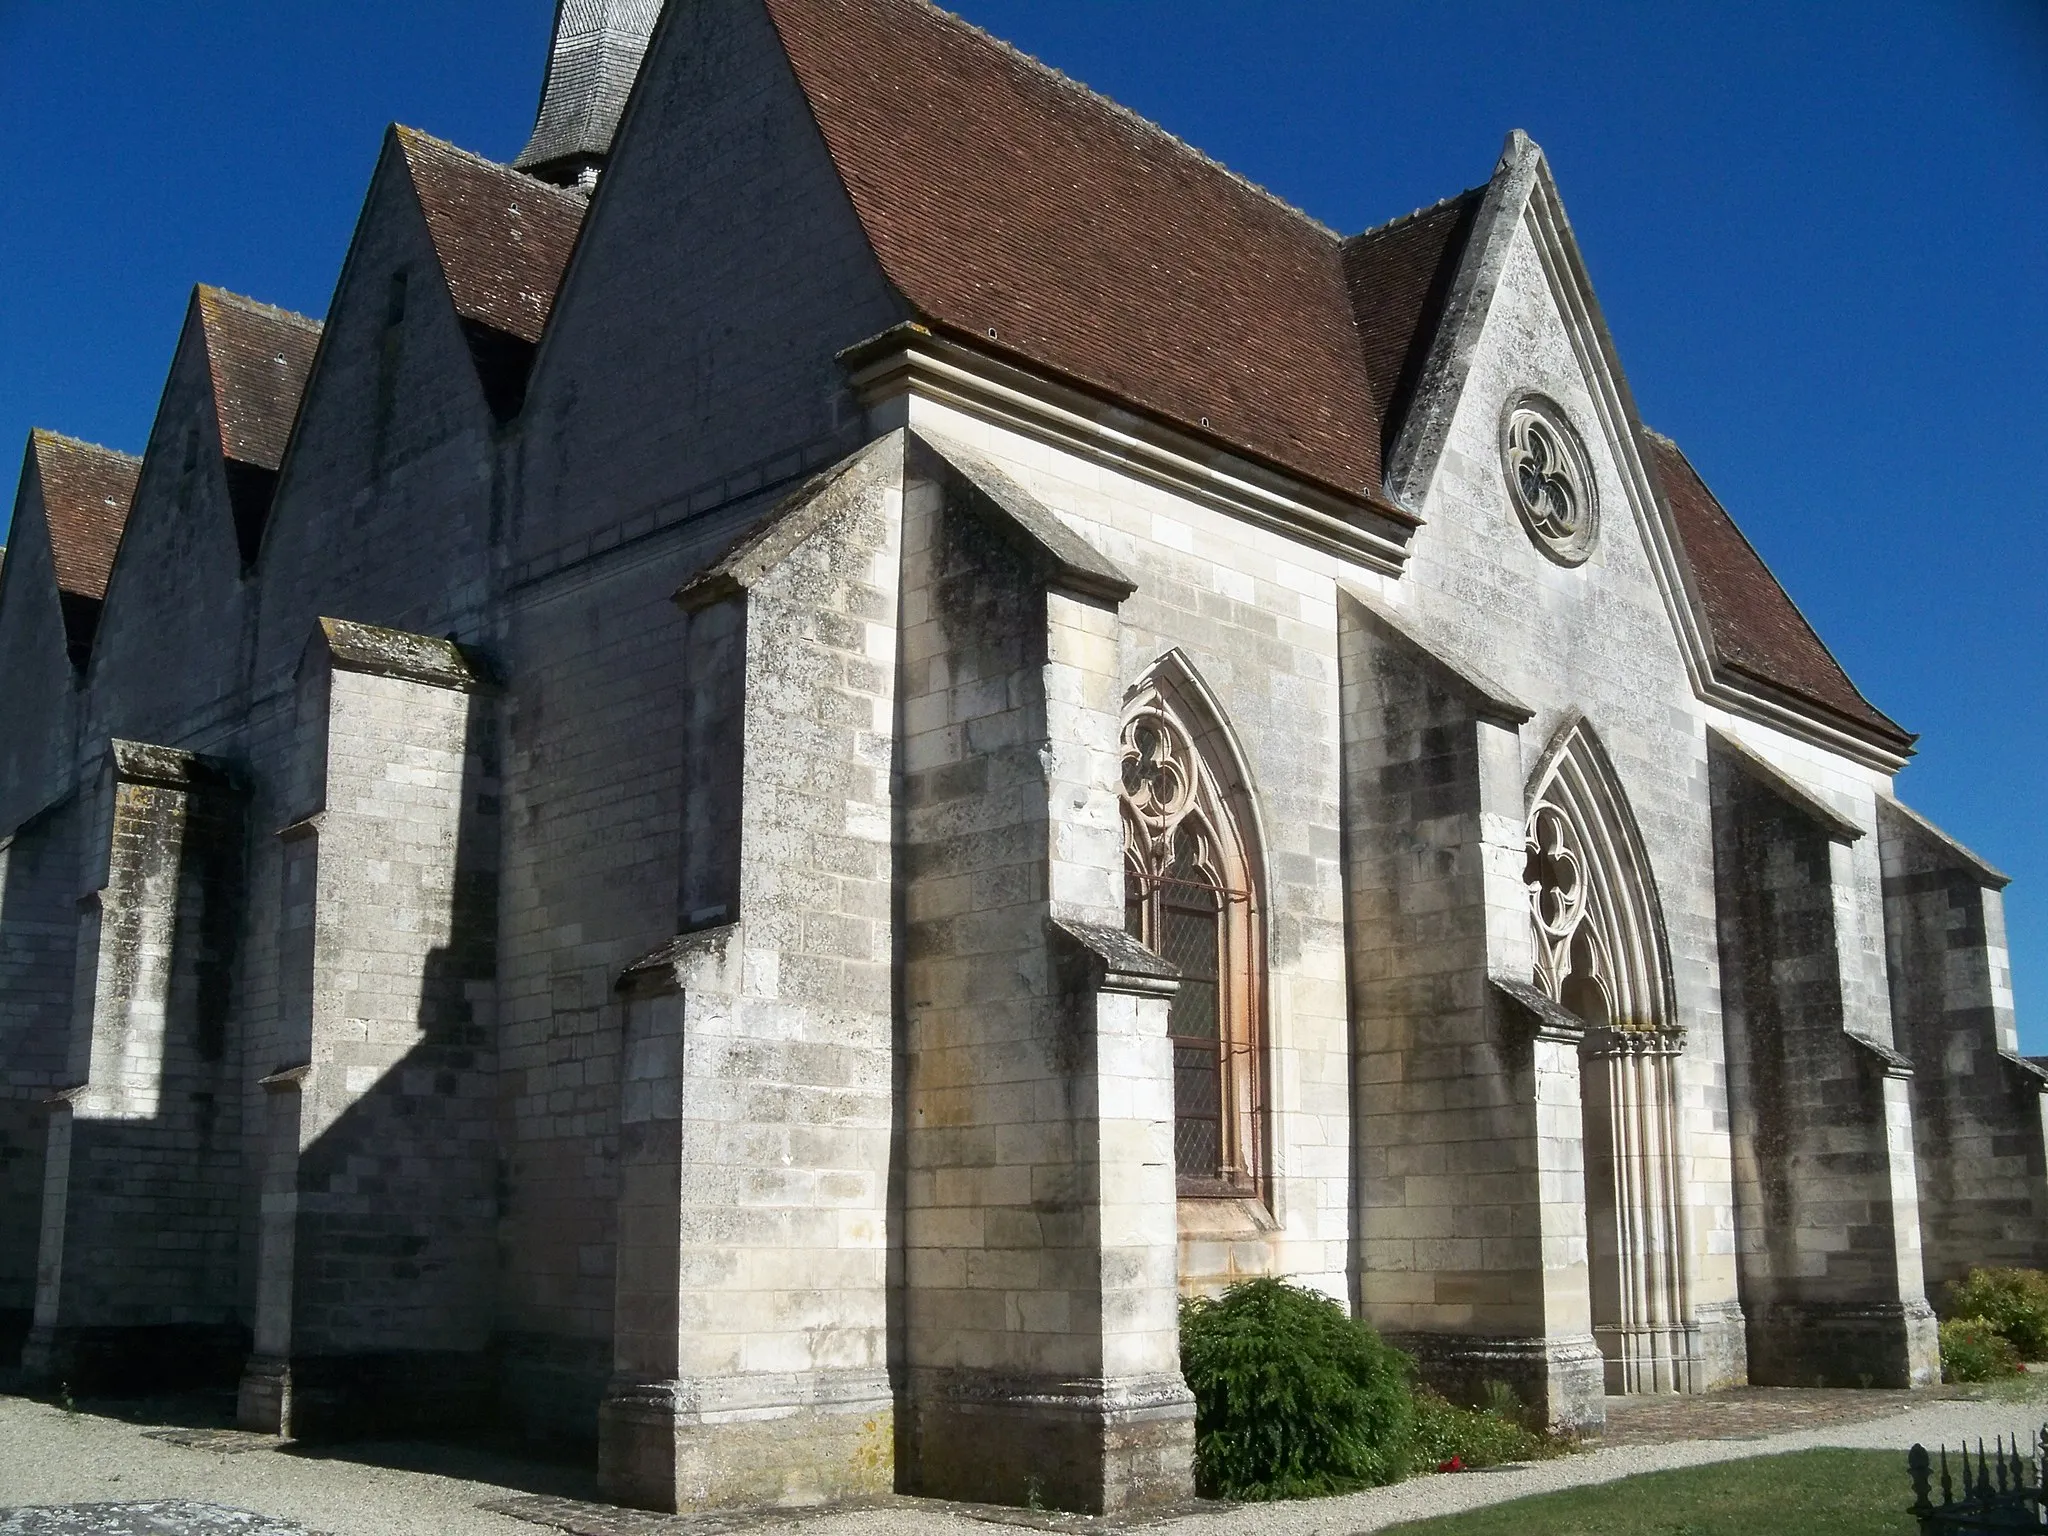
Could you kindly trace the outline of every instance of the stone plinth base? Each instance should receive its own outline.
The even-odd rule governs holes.
[[[1756,1385],[1907,1388],[1933,1385],[1940,1380],[1938,1325],[1927,1301],[1884,1303],[1777,1303],[1751,1309],[1748,1326],[1750,1381]]]
[[[29,1384],[66,1387],[75,1394],[110,1394],[223,1387],[235,1382],[248,1348],[248,1333],[236,1325],[175,1324],[121,1327],[32,1327],[19,1355]]]
[[[1453,1401],[1475,1405],[1485,1403],[1489,1382],[1505,1383],[1537,1419],[1553,1429],[1570,1432],[1595,1431],[1604,1424],[1605,1362],[1599,1346],[1590,1335],[1557,1339],[1491,1337],[1445,1334],[1389,1333],[1386,1339],[1415,1358],[1421,1379]]]
[[[248,1358],[238,1386],[237,1420],[240,1428],[303,1440],[330,1440],[476,1428],[491,1421],[494,1399],[491,1359],[482,1352],[436,1351],[395,1351],[375,1353]]]
[[[1604,1355],[1604,1391],[1610,1395],[1689,1393],[1702,1392],[1705,1375],[1698,1330],[1691,1326],[1665,1327],[1595,1327],[1594,1336]]]
[[[1700,1304],[1695,1313],[1701,1374],[1697,1391],[1708,1392],[1745,1384],[1749,1381],[1747,1323],[1739,1303],[1729,1302]]]
[[[237,1427],[245,1431],[290,1437],[292,1433],[292,1373],[289,1361],[277,1357],[251,1356],[246,1363],[237,1390]]]
[[[885,1376],[851,1372],[846,1379],[788,1378],[702,1382],[612,1379],[599,1412],[599,1484],[604,1498],[622,1505],[665,1512],[721,1508],[804,1506],[891,1492],[895,1481],[894,1404]]]
[[[915,1460],[910,1490],[931,1497],[1102,1514],[1182,1503],[1193,1496],[1194,1402],[1179,1374],[1129,1381],[1017,1382],[973,1372],[917,1372],[912,1379],[911,1439]]]

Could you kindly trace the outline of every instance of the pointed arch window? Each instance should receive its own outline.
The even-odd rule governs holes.
[[[1126,880],[1126,930],[1180,969],[1180,987],[1169,1010],[1168,1031],[1173,1059],[1175,1160],[1180,1192],[1184,1197],[1241,1197],[1258,1193],[1261,1180],[1264,1096],[1262,1038],[1264,963],[1260,885],[1247,788],[1235,754],[1189,673],[1163,663],[1134,693],[1125,711],[1120,744]]]

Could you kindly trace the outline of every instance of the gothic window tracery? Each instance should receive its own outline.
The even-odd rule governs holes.
[[[1261,1067],[1258,1023],[1262,988],[1262,950],[1251,848],[1231,794],[1197,744],[1197,735],[1156,678],[1136,694],[1126,711],[1120,744],[1125,842],[1127,931],[1180,968],[1180,984],[1167,1016],[1174,1085],[1174,1149],[1182,1196],[1240,1196],[1256,1193],[1260,1169]]]

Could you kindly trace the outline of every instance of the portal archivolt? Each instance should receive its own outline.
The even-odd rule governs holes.
[[[1641,836],[1607,755],[1588,723],[1574,719],[1561,730],[1532,780],[1524,868],[1536,952],[1534,984],[1587,1024],[1581,1067],[1592,1315],[1610,1392],[1692,1391],[1699,1380],[1697,1337],[1691,1314],[1689,1225],[1682,1172],[1679,1113],[1684,1032],[1678,1025],[1661,909]]]

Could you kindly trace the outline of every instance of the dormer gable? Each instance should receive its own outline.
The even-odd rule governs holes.
[[[47,532],[52,572],[62,611],[68,654],[74,667],[82,668],[90,654],[117,551],[132,502],[141,465],[137,458],[39,429],[31,434],[24,488],[31,479]]]
[[[211,383],[220,454],[225,467],[238,547],[244,567],[254,564],[276,487],[277,478],[322,330],[318,321],[204,284],[195,291],[191,313],[203,340]]]
[[[534,353],[549,316],[588,206],[582,198],[525,174],[474,155],[411,128],[394,126],[389,140],[410,181],[487,400],[498,421],[509,421],[522,407]]]

